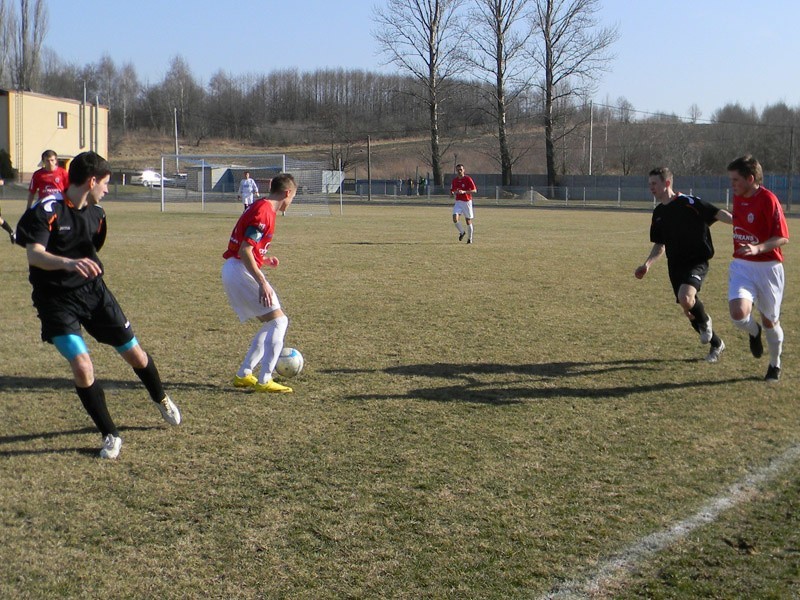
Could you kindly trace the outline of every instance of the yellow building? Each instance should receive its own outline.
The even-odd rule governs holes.
[[[13,167],[18,170],[20,181],[28,181],[34,171],[40,167],[41,153],[52,148],[61,158],[69,158],[85,151],[94,150],[104,157],[108,157],[108,107],[72,99],[59,98],[36,93],[0,89],[0,149],[5,149],[10,155]]]

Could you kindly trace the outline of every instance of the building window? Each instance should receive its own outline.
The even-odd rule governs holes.
[[[66,129],[67,127],[67,113],[65,112],[58,112],[57,115],[57,127],[61,129]]]

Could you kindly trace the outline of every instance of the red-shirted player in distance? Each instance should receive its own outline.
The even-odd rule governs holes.
[[[453,222],[459,233],[458,241],[461,241],[468,232],[467,244],[473,243],[473,234],[474,230],[472,222],[474,217],[472,198],[472,194],[477,192],[476,186],[471,177],[465,175],[465,169],[463,164],[456,164],[456,170],[457,176],[452,180],[450,194],[455,197],[455,203],[453,209]],[[459,221],[459,215],[463,215],[467,226],[466,231]]]
[[[68,172],[62,167],[58,166],[58,160],[57,153],[52,150],[46,150],[42,155],[42,168],[34,172],[30,182],[27,203],[28,209],[43,199],[51,197],[58,200],[62,199],[64,193],[69,186]]]
[[[273,238],[277,211],[284,212],[294,199],[297,189],[293,176],[283,173],[272,179],[268,197],[258,199],[240,216],[231,234],[227,251],[223,254],[222,281],[231,306],[242,322],[255,318],[263,324],[254,337],[241,365],[233,380],[233,385],[238,388],[250,388],[257,392],[292,393],[293,389],[273,381],[272,375],[281,352],[288,324],[288,318],[283,311],[276,293],[260,269],[265,263],[273,267],[279,266],[277,258],[266,256]],[[252,373],[260,363],[259,378]]]
[[[729,288],[728,295],[730,314],[734,326],[749,333],[751,354],[758,359],[763,353],[763,344],[761,338],[762,324],[769,351],[769,363],[765,381],[775,383],[779,381],[781,372],[781,357],[784,334],[779,321],[782,299],[785,285],[782,247],[789,242],[788,228],[781,205],[775,194],[763,187],[763,171],[759,162],[749,154],[735,159],[727,167],[733,193],[733,238],[734,252],[729,271]],[[753,305],[758,306],[761,317],[761,326],[752,317]]]

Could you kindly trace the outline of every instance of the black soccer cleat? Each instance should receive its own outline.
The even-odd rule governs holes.
[[[461,242],[466,234],[466,230],[465,232],[460,233],[458,237],[458,241]]]
[[[761,325],[758,325],[758,332],[756,336],[750,336],[750,348],[752,355],[756,358],[760,358],[763,354],[763,344],[761,338],[762,329]]]
[[[779,382],[781,374],[781,368],[771,365],[769,365],[766,375],[764,379],[766,383],[775,383]]]

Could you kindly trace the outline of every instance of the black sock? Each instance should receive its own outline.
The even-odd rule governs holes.
[[[13,228],[9,225],[7,221],[3,221],[2,225],[0,225],[0,227],[1,227],[10,234],[13,234],[14,232]]]
[[[133,370],[145,386],[154,402],[160,402],[166,395],[164,391],[159,373],[151,357],[147,354],[148,363],[146,367],[140,369],[134,368]]]
[[[119,435],[116,427],[108,412],[104,392],[100,385],[95,380],[90,387],[83,388],[76,386],[76,391],[85,409],[103,436],[104,437],[109,434]]]
[[[709,315],[705,311],[704,305],[699,298],[696,298],[694,306],[688,311],[695,317],[693,323],[696,323],[700,325],[705,325],[709,319]]]
[[[713,332],[712,339],[711,337],[710,343],[711,347],[716,348],[718,348],[722,343],[722,339],[718,336],[716,332]]]

